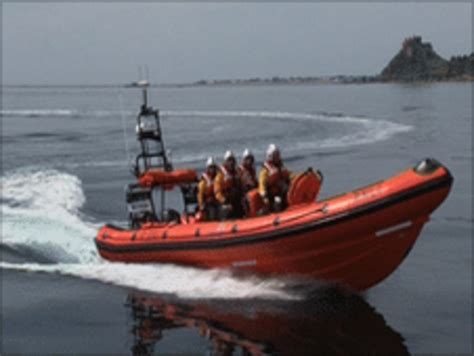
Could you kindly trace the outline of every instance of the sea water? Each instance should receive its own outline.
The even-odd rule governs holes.
[[[266,353],[294,350],[310,353],[388,351],[419,353],[445,352],[472,353],[472,86],[467,83],[437,83],[409,85],[400,84],[151,88],[150,103],[160,108],[166,148],[170,150],[174,166],[201,169],[210,154],[220,160],[225,150],[231,149],[237,154],[250,147],[260,165],[268,143],[278,143],[287,166],[296,172],[311,166],[324,172],[322,199],[393,175],[426,157],[436,158],[450,169],[455,179],[452,191],[441,207],[433,214],[409,256],[389,278],[360,296],[322,283],[273,278],[236,276],[226,271],[196,269],[174,265],[109,263],[100,258],[92,241],[98,228],[106,222],[124,223],[127,219],[123,187],[133,180],[129,167],[139,147],[133,130],[141,96],[137,89],[113,88],[2,88],[2,217],[2,347],[4,352],[113,352],[152,353],[188,352],[200,354],[217,352],[216,345],[223,342],[209,325],[223,323],[225,332],[239,336],[232,349],[259,347]],[[145,318],[135,312],[147,303],[186,310],[187,320],[206,321],[207,338],[181,320],[170,318],[173,328],[162,326],[164,308],[155,307],[152,332],[165,334],[159,338],[145,339],[140,331]],[[282,332],[258,334],[270,326]],[[179,204],[179,197],[170,195],[170,203]],[[232,304],[236,311],[225,313]],[[291,329],[302,335],[294,338]]]

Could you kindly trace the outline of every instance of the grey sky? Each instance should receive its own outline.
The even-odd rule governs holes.
[[[472,18],[471,3],[266,3],[215,4],[209,3],[114,3],[4,3],[2,18],[2,72],[4,84],[25,83],[37,84],[96,83],[121,83],[136,79],[138,64],[149,64],[151,80],[155,82],[187,82],[201,79],[262,77],[300,75],[360,74],[377,74],[399,48],[404,37],[414,34],[422,35],[424,39],[432,42],[439,54],[447,58],[455,54],[466,54],[472,52]]]

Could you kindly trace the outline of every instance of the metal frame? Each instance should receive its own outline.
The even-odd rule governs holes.
[[[141,152],[136,157],[135,162],[134,173],[137,178],[142,174],[151,169],[162,169],[170,172],[173,168],[171,163],[167,156],[167,154],[163,140],[160,119],[159,110],[148,106],[148,94],[147,90],[149,86],[148,81],[141,81],[136,84],[142,88],[142,93],[143,101],[136,119],[137,123],[137,138],[140,143]],[[163,218],[163,213],[166,201],[166,195],[164,187],[160,187],[160,198],[161,202],[160,211],[158,211],[153,199],[153,196],[156,188],[151,188],[149,197],[154,217],[159,220]],[[144,119],[152,117],[154,121],[155,126],[153,131],[142,131]],[[132,226],[138,224],[131,215],[130,217]],[[134,188],[137,184],[129,184],[129,191]],[[152,145],[159,148],[154,152]]]
[[[172,171],[173,167],[171,162],[167,155],[162,133],[159,110],[148,106],[148,94],[147,89],[150,84],[146,81],[140,81],[136,85],[142,89],[142,95],[143,101],[136,119],[137,123],[137,138],[140,143],[141,152],[136,156],[134,164],[134,173],[137,178],[151,169],[162,169],[168,172]],[[164,187],[151,188],[149,197],[155,218],[159,220],[163,220],[165,216],[166,194]],[[181,192],[184,204],[184,213],[187,216],[195,211],[190,212],[190,206],[197,206],[197,200],[195,196],[197,185],[192,183],[180,185]],[[159,213],[153,199],[153,195],[157,188],[160,191],[160,210]],[[144,120],[150,118],[154,119],[154,126],[147,128]],[[132,226],[138,226],[140,221],[130,216],[130,221]],[[129,184],[128,191],[132,191],[136,184]]]

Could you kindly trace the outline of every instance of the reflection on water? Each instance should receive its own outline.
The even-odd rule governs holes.
[[[179,328],[193,329],[207,345],[209,355],[319,355],[386,354],[405,355],[409,354],[400,334],[387,325],[382,315],[359,296],[335,287],[326,287],[310,294],[302,301],[260,300],[199,300],[185,301],[154,295],[131,292],[126,303],[132,318],[131,332],[133,340],[131,350],[134,355],[149,355],[160,351],[160,342],[165,338],[163,332]]]

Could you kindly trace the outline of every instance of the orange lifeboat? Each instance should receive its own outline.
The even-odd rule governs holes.
[[[221,268],[240,269],[261,274],[294,275],[340,283],[356,290],[364,290],[380,282],[396,269],[410,251],[429,216],[447,197],[453,180],[449,171],[435,160],[427,159],[399,174],[383,181],[318,202],[313,201],[320,188],[320,179],[313,173],[293,181],[289,197],[290,207],[283,212],[237,220],[217,222],[173,221],[169,223],[157,223],[145,224],[135,229],[128,229],[107,225],[101,228],[95,240],[99,252],[103,258],[113,261],[133,262],[172,263],[208,268]],[[153,183],[162,178],[161,174],[150,178]],[[165,184],[173,184],[176,182],[166,180]],[[145,185],[148,180],[142,177]]]

